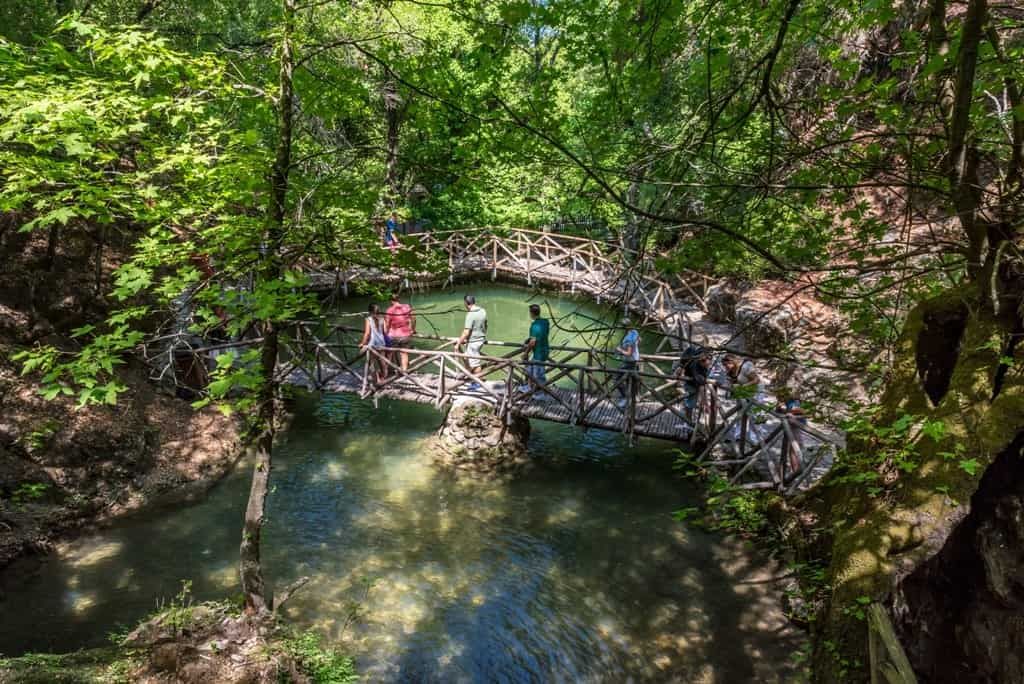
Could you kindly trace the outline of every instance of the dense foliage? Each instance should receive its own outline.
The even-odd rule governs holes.
[[[379,264],[390,258],[379,246],[378,223],[392,209],[423,229],[555,224],[657,254],[659,269],[700,269],[719,275],[789,280],[844,308],[854,329],[888,345],[912,304],[942,289],[970,288],[1004,326],[998,345],[1010,358],[1021,333],[1024,212],[1024,25],[1013,3],[873,0],[842,6],[820,0],[716,1],[468,0],[462,2],[237,0],[46,0],[0,6],[0,212],[22,231],[46,231],[50,247],[74,236],[95,252],[97,294],[117,303],[111,318],[76,330],[77,347],[46,345],[22,352],[26,371],[41,371],[47,394],[76,394],[81,402],[116,401],[121,388],[114,367],[181,312],[186,293],[194,332],[202,337],[250,335],[261,343],[240,358],[221,356],[209,397],[250,416],[261,445],[243,540],[243,578],[250,610],[265,610],[258,546],[273,439],[279,326],[315,305],[302,292],[301,262]],[[103,280],[104,246],[117,243],[125,255],[110,283]],[[905,456],[878,433],[879,458],[900,468]]]

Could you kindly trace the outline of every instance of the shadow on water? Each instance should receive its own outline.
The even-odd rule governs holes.
[[[644,441],[629,449],[620,435],[535,422],[529,448],[541,465],[518,480],[502,484],[454,479],[433,469],[423,453],[423,443],[437,427],[441,416],[428,406],[381,400],[379,407],[344,395],[299,398],[295,418],[277,446],[264,548],[268,577],[280,587],[305,574],[313,579],[284,609],[297,625],[317,629],[355,655],[367,681],[423,682],[658,681],[711,682],[794,681],[789,656],[801,641],[780,615],[773,566],[739,544],[671,521],[670,513],[698,495],[670,476],[671,447]],[[249,475],[248,463],[243,465],[196,506],[137,518],[68,545],[53,559],[4,574],[0,652],[61,651],[101,644],[112,625],[133,623],[156,607],[156,598],[176,595],[182,579],[192,579],[196,598],[222,598],[237,592],[237,549]]]

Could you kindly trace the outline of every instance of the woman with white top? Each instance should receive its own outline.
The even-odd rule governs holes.
[[[368,315],[365,319],[363,336],[360,342],[360,350],[367,352],[367,373],[374,372],[378,383],[383,381],[386,376],[386,369],[378,356],[367,351],[374,350],[380,351],[388,347],[387,339],[388,325],[386,318],[381,314],[378,304],[371,303],[368,308]]]

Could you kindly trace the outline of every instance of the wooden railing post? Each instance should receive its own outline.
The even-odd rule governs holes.
[[[917,679],[903,648],[898,639],[891,622],[883,606],[876,602],[868,606],[869,667],[872,684],[917,684]]]
[[[637,396],[640,376],[638,375],[639,367],[638,363],[635,370],[629,372],[626,379],[628,392],[628,398],[627,402],[628,412],[626,422],[626,429],[628,437],[628,442],[631,447],[634,443],[634,437]]]
[[[748,418],[747,405],[744,403],[741,408],[740,421],[739,455],[739,458],[744,458],[746,447],[748,423]],[[745,402],[746,400],[741,399],[740,401]]]
[[[492,235],[492,281],[496,280],[497,276],[498,248],[498,240],[497,236]]]
[[[573,424],[578,424],[584,414],[586,405],[586,378],[589,371],[585,369],[580,369],[579,374],[577,405],[577,409],[573,420]]]
[[[454,250],[453,246],[449,242],[448,247],[448,285],[452,284],[454,281]]]
[[[446,356],[441,356],[439,367],[439,376],[437,396],[435,402],[436,406],[440,407],[443,403],[446,390],[446,367],[445,369],[446,360]]]

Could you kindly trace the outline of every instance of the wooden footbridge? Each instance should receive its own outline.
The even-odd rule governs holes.
[[[635,372],[623,372],[611,351],[552,345],[550,359],[544,364],[548,383],[539,386],[529,378],[521,344],[489,340],[484,350],[485,381],[475,386],[468,355],[454,351],[454,338],[418,335],[408,353],[408,367],[402,370],[397,350],[359,348],[360,329],[326,325],[324,321],[298,322],[281,336],[280,381],[314,391],[345,392],[376,401],[379,397],[428,403],[444,410],[457,400],[486,401],[506,422],[515,416],[619,432],[630,438],[651,437],[691,445],[698,462],[729,467],[735,485],[793,491],[830,466],[838,439],[823,429],[776,411],[763,401],[731,399],[714,381],[701,390],[692,412],[683,405],[677,373],[678,350],[693,338],[690,314],[706,309],[705,298],[711,280],[696,273],[683,273],[668,280],[649,275],[656,272],[650,257],[586,239],[527,230],[481,230],[426,233],[403,237],[404,263],[418,263],[417,269],[349,267],[327,270],[310,263],[305,266],[312,290],[346,293],[358,282],[425,287],[450,283],[459,277],[482,274],[555,287],[619,305],[638,322],[663,335],[655,354],[643,355]],[[214,347],[187,341],[181,325],[174,344],[189,347],[201,358]],[[218,351],[256,343],[256,339],[216,346]],[[381,263],[380,255],[361,261]]]
[[[528,374],[521,343],[488,341],[481,359],[485,373],[479,384],[469,365],[470,355],[454,351],[455,338],[413,336],[414,347],[397,350],[359,347],[361,329],[338,326],[326,328],[318,323],[301,323],[282,342],[281,382],[315,391],[344,392],[375,401],[381,397],[431,404],[445,411],[455,400],[473,400],[490,404],[506,422],[515,416],[619,432],[632,439],[643,436],[687,444],[696,449],[696,461],[734,467],[734,484],[795,491],[809,475],[834,456],[834,437],[813,426],[752,400],[734,400],[714,381],[702,388],[692,412],[686,409],[677,372],[678,355],[643,355],[634,373],[621,370],[613,352],[554,344],[545,367],[546,384],[537,384]],[[401,368],[399,353],[408,353],[408,367]],[[748,474],[761,479],[741,484]]]
[[[524,229],[479,229],[429,232],[403,236],[399,251],[412,256],[405,261],[423,265],[415,269],[352,267],[327,269],[308,263],[306,270],[312,289],[319,291],[339,291],[345,296],[360,282],[400,284],[407,287],[425,287],[449,284],[462,277],[486,276],[523,282],[529,286],[540,284],[591,297],[599,303],[613,302],[635,317],[637,324],[654,328],[673,340],[674,346],[691,335],[684,313],[706,309],[705,297],[714,280],[702,274],[684,270],[669,276],[657,276],[653,257],[648,254],[620,248],[585,238]]]

